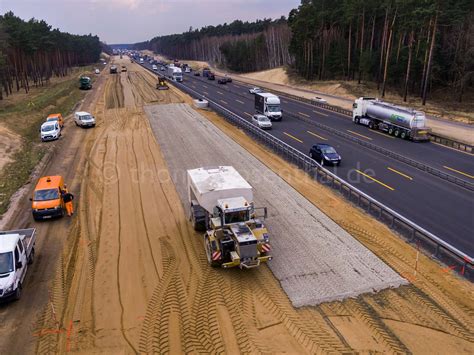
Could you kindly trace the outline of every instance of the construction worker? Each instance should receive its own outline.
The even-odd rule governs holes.
[[[66,190],[62,191],[62,198],[65,205],[68,216],[71,217],[73,214],[74,213],[73,202],[72,202],[74,198],[73,194],[72,194]]]

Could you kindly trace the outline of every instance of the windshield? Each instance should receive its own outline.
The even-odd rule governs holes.
[[[248,210],[244,210],[242,211],[230,212],[226,212],[225,215],[225,224],[230,224],[234,223],[245,222],[249,220],[249,212]]]
[[[9,273],[13,271],[13,257],[12,252],[8,252],[4,253],[0,253],[0,274],[4,274]]]
[[[332,154],[336,153],[335,149],[331,147],[325,147],[321,148],[321,149],[324,154]]]
[[[58,121],[59,119],[60,118],[56,116],[54,117],[48,117],[47,120],[48,122],[53,121]]]
[[[57,189],[46,189],[42,190],[39,190],[35,191],[34,197],[34,201],[40,201],[55,200],[59,198],[59,193]]]
[[[268,105],[268,112],[280,112],[281,110],[280,111],[280,106],[278,105]]]
[[[79,120],[90,120],[91,118],[91,116],[89,115],[86,115],[78,117],[81,119]]]
[[[263,122],[267,122],[270,120],[265,116],[259,116],[258,119],[258,121]]]
[[[49,132],[54,130],[55,128],[55,126],[53,125],[46,125],[42,127],[42,132]]]

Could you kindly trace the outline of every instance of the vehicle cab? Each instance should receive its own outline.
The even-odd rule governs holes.
[[[41,139],[43,142],[48,141],[50,141],[58,139],[61,135],[61,129],[59,124],[58,121],[50,121],[48,122],[44,122],[41,126],[40,131],[40,135]]]
[[[93,117],[89,112],[78,111],[80,112],[75,112],[74,119],[76,125],[82,127],[94,127],[96,123],[94,115]]]
[[[252,123],[260,128],[265,129],[271,129],[272,127],[272,123],[270,119],[266,116],[261,114],[256,114],[252,116]]]
[[[46,176],[39,179],[35,188],[31,199],[32,203],[32,212],[34,220],[39,220],[57,217],[62,217],[64,214],[64,203],[61,197],[61,191],[65,191],[66,187],[62,176]]]
[[[27,264],[28,262],[25,251],[25,247],[19,234],[7,234],[5,235],[0,235],[0,300],[8,298],[12,296],[19,300],[21,289],[19,286],[23,281],[26,274]]]
[[[55,113],[47,116],[46,121],[47,122],[53,121],[57,121],[58,122],[61,129],[62,129],[64,125],[64,121],[63,117],[61,113]]]

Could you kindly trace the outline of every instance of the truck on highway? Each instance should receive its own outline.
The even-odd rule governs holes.
[[[167,75],[170,79],[175,81],[182,82],[183,80],[183,76],[181,68],[179,68],[172,66],[174,67],[169,67],[167,70]]]
[[[117,66],[115,65],[111,65],[110,70],[110,74],[117,74]]]
[[[80,89],[83,90],[88,90],[92,88],[91,79],[90,77],[86,76],[81,76],[80,79]]]
[[[209,73],[211,73],[210,69],[208,68],[203,68],[202,71],[202,76],[204,77],[208,77]]]
[[[261,93],[255,92],[255,109],[258,114],[262,114],[266,116],[273,121],[282,121],[282,112],[280,104],[280,100],[278,96],[270,93]]]
[[[20,299],[22,290],[22,285],[24,281],[29,264],[33,262],[35,251],[36,234],[34,228],[26,229],[4,231],[0,231],[0,301],[6,300],[12,298],[16,300]]]
[[[376,129],[386,132],[390,135],[404,139],[409,139],[415,141],[429,141],[431,129],[426,127],[426,118],[424,112],[418,111],[408,108],[388,103],[375,98],[367,97],[361,97],[356,99],[353,105],[353,123],[367,126],[371,129]]]
[[[209,265],[215,267],[232,268],[230,267],[253,268],[272,259],[268,233],[263,221],[267,214],[266,208],[255,209],[253,201],[253,191],[251,185],[231,166],[213,167],[192,169],[187,171],[187,184],[191,218],[195,231],[206,231],[204,235],[204,245]],[[256,210],[264,210],[263,216],[257,216]]]

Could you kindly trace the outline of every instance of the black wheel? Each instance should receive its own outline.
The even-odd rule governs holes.
[[[400,135],[401,140],[402,139],[406,139],[407,138],[407,134],[406,131],[402,131]]]
[[[21,297],[22,290],[21,289],[21,283],[19,283],[15,292],[14,297],[15,300],[19,300]]]
[[[206,233],[206,235],[204,235],[204,243],[205,245],[206,255],[208,263],[211,267],[217,267],[219,264],[212,260],[212,250],[209,238]]]
[[[374,129],[374,123],[371,121],[370,120],[368,127],[369,125],[369,129]]]
[[[393,135],[394,131],[393,127],[390,127],[388,131],[389,136],[390,135]]]
[[[355,117],[354,122],[356,123],[354,124],[359,124],[360,122],[360,118],[359,117]]]
[[[31,252],[30,256],[28,260],[28,264],[31,265],[34,261],[35,251],[34,247]]]
[[[395,137],[399,137],[400,133],[400,131],[399,130],[395,130],[394,135]]]

